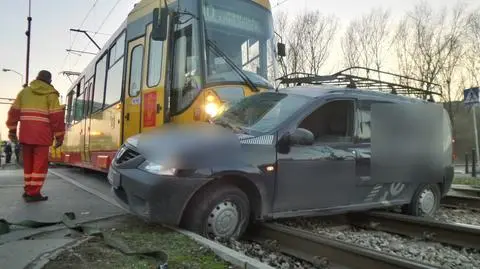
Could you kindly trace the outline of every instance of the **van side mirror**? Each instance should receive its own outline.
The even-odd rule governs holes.
[[[152,39],[156,41],[164,41],[167,39],[167,35],[168,13],[168,9],[164,7],[159,10],[159,8],[155,8],[153,11],[153,26],[151,36],[152,34]]]
[[[281,42],[277,43],[277,50],[278,56],[283,57],[287,56],[286,55],[286,47],[284,43],[279,43]]]
[[[315,140],[312,132],[306,129],[302,128],[297,128],[293,133],[289,135],[290,144],[293,145],[313,145]]]

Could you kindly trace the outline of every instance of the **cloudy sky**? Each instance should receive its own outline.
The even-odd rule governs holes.
[[[138,0],[32,0],[32,34],[30,76],[30,82],[41,68],[50,70],[54,76],[53,85],[64,95],[70,85],[70,80],[58,73],[67,70],[81,72],[94,56],[84,55],[67,54],[66,49],[81,50],[95,52],[96,48],[83,35],[70,32],[69,28],[79,28],[91,31],[94,38],[101,46],[122,22]],[[9,68],[25,75],[26,40],[25,31],[27,26],[28,0],[0,0],[0,9],[3,13],[0,17],[0,97],[5,98],[15,97],[22,84],[20,76],[12,72],[2,72],[1,68]],[[393,16],[399,16],[421,0],[418,0],[326,0],[271,0],[275,12],[288,10],[292,15],[305,9],[317,9],[326,14],[334,14],[339,18],[342,25],[348,24],[350,18],[357,17],[375,7],[382,7],[390,10]],[[0,105],[0,134],[4,140],[8,131],[4,125],[9,105]],[[457,0],[425,0],[436,7],[455,4]],[[479,0],[466,0],[465,3],[475,3]]]

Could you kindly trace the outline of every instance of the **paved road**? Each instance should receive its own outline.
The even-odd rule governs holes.
[[[14,166],[8,166],[0,171],[0,219],[5,219],[10,222],[19,222],[27,219],[31,220],[53,222],[61,220],[63,213],[68,212],[75,212],[78,222],[84,222],[122,215],[126,213],[123,209],[101,198],[102,194],[106,197],[111,196],[108,181],[102,179],[104,175],[85,173],[78,169],[52,169],[49,174],[43,190],[44,194],[49,196],[49,201],[28,204],[24,202],[22,197],[23,189],[23,171]],[[55,227],[49,227],[37,229],[13,227],[11,232],[0,236],[0,268],[21,269],[44,253],[52,251],[73,242],[73,239],[61,237],[30,240],[21,240],[27,237],[32,236],[42,231],[48,231],[54,228],[63,228],[62,224]],[[101,197],[93,194],[71,183],[77,180],[99,192]],[[75,179],[66,180],[62,178],[64,174],[68,174]],[[62,172],[61,176],[52,174]]]

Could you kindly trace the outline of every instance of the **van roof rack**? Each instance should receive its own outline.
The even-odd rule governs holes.
[[[301,86],[302,84],[319,85],[328,85],[352,88],[376,90],[387,92],[394,94],[422,96],[426,100],[429,96],[432,101],[434,95],[441,96],[440,92],[422,89],[421,86],[430,85],[436,88],[442,87],[437,84],[397,74],[370,68],[354,66],[340,71],[331,75],[320,75],[298,72],[288,74],[278,79],[281,84],[286,84],[287,88],[291,84],[297,86]]]

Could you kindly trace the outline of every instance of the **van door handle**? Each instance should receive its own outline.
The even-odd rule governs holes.
[[[130,113],[128,113],[125,115],[125,118],[128,122],[130,119]]]
[[[161,112],[162,108],[163,107],[159,104],[157,104],[156,108],[157,114]]]

